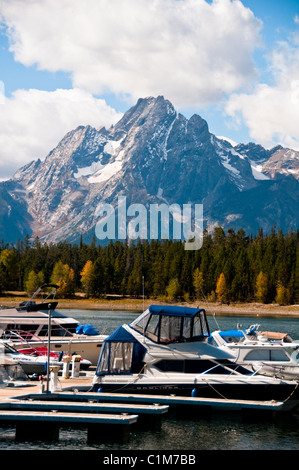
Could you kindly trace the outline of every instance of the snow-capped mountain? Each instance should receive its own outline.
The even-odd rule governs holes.
[[[108,130],[82,126],[69,132],[44,160],[34,161],[17,171],[11,180],[0,184],[0,219],[1,237],[8,241],[14,241],[28,233],[48,242],[62,240],[77,241],[81,235],[92,237],[97,222],[96,207],[104,202],[115,206],[119,196],[126,196],[127,204],[137,203],[147,206],[152,203],[183,204],[203,204],[205,228],[212,228],[217,225],[248,231],[254,233],[260,228],[269,231],[274,226],[285,231],[298,226],[297,204],[299,183],[298,152],[280,147],[268,150],[256,144],[234,145],[223,137],[219,138],[209,132],[207,122],[197,115],[187,119],[176,111],[170,102],[160,97],[139,99],[136,105],[127,111],[119,122]]]

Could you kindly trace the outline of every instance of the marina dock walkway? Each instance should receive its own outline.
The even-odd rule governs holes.
[[[81,372],[77,378],[67,378],[58,377],[55,391],[45,391],[45,384],[38,381],[12,382],[0,388],[0,426],[12,425],[16,426],[16,439],[58,439],[60,426],[87,427],[89,441],[99,441],[124,440],[135,426],[146,426],[147,429],[160,427],[162,418],[170,409],[174,409],[184,415],[200,419],[210,414],[211,410],[231,412],[236,411],[249,414],[258,413],[263,416],[271,416],[279,412],[292,411],[292,402],[233,400],[222,398],[215,399],[194,397],[183,397],[172,395],[154,395],[92,392],[93,371]]]
[[[78,389],[90,389],[94,372],[81,373],[79,377],[66,379],[59,377],[55,392],[47,391],[40,389],[46,385],[39,382],[30,381],[22,382],[14,381],[0,388],[0,426],[15,426],[17,439],[57,440],[59,436],[59,430],[62,426],[81,427],[87,428],[88,434],[88,441],[109,441],[113,440],[122,441],[126,439],[133,424],[144,425],[148,428],[160,426],[162,417],[168,410],[168,405],[148,404],[102,403],[94,398],[99,398],[99,393],[92,399],[85,393],[78,393]]]

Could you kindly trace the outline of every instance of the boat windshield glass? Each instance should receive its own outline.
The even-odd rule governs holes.
[[[0,343],[0,354],[21,354],[17,350],[8,344],[6,343]]]
[[[148,309],[140,316],[136,320],[132,322],[130,326],[153,341],[159,343],[167,344],[173,342],[179,342],[194,341],[209,336],[209,330],[204,311],[203,310],[199,311],[193,316],[189,316],[170,314],[164,314],[152,312]]]

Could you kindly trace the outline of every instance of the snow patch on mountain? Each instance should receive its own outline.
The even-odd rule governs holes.
[[[238,145],[236,142],[229,138],[222,136],[217,136],[218,139],[225,141],[231,144],[233,148],[234,147]]]
[[[234,175],[238,177],[240,177],[240,171],[238,170],[230,164],[230,160],[229,160],[228,156],[226,156],[220,153],[218,153],[222,161],[222,165]]]
[[[83,176],[89,176],[95,173],[100,169],[101,169],[103,165],[99,162],[101,161],[96,161],[91,164],[91,165],[86,167],[80,168],[78,170],[74,175],[75,178],[79,178]]]
[[[262,170],[264,170],[263,169],[262,165],[255,165],[254,162],[250,161],[253,177],[257,180],[270,180],[271,178],[264,174]]]
[[[115,160],[115,161],[107,163],[107,164],[94,174],[88,178],[88,182],[91,183],[101,183],[106,181],[117,174],[122,168],[123,164],[123,154],[121,151],[118,156]]]

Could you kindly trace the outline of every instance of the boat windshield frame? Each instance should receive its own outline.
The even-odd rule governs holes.
[[[151,306],[131,323],[130,327],[149,339],[154,342],[160,344],[180,343],[187,342],[201,341],[209,338],[210,333],[205,311],[204,309],[177,307],[169,307],[157,308],[157,306]]]

